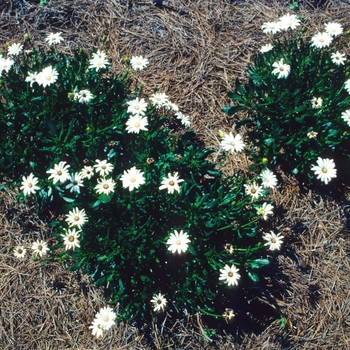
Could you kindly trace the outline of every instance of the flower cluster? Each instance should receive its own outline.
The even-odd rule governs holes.
[[[91,329],[92,335],[93,335],[97,338],[102,337],[104,331],[107,331],[112,328],[115,324],[115,320],[117,316],[113,309],[107,306],[100,309],[100,311],[96,313],[94,320],[93,319],[92,324],[89,328]]]

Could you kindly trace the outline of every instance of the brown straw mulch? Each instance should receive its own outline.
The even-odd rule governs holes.
[[[97,310],[106,305],[102,290],[93,286],[87,276],[66,270],[62,263],[33,261],[28,256],[23,262],[15,258],[11,249],[18,244],[28,244],[38,238],[48,239],[50,232],[46,221],[35,216],[35,207],[30,202],[18,203],[13,192],[0,191],[0,349],[220,349],[350,349],[350,276],[348,220],[349,203],[319,196],[311,190],[303,190],[288,177],[273,194],[278,210],[276,219],[285,239],[285,247],[279,259],[282,273],[275,278],[283,287],[281,298],[276,300],[276,307],[284,314],[286,322],[284,328],[276,321],[262,329],[253,324],[242,332],[228,334],[218,332],[214,341],[207,337],[208,326],[200,314],[178,322],[167,318],[148,327],[137,328],[127,323],[119,324],[99,341],[95,339],[88,328]],[[23,34],[28,33],[34,43],[45,46],[44,39],[49,32],[60,31],[65,39],[62,49],[69,53],[78,48],[90,49],[102,46],[101,37],[107,35],[106,47],[117,71],[123,66],[123,57],[137,55],[147,56],[150,66],[139,74],[139,83],[145,83],[145,92],[151,92],[156,86],[180,106],[180,110],[193,118],[193,126],[207,146],[218,149],[218,130],[230,130],[235,122],[220,110],[231,102],[226,93],[231,90],[236,78],[244,79],[246,67],[254,53],[268,40],[259,28],[264,21],[272,21],[289,11],[290,1],[249,0],[245,1],[206,0],[200,1],[172,0],[164,1],[164,7],[156,7],[151,0],[139,1],[125,0],[50,0],[46,6],[39,6],[39,0],[7,0],[0,3],[0,41],[3,48],[7,42],[23,42]],[[338,21],[347,29],[350,4],[346,1],[299,1],[300,12],[311,34],[329,20]],[[232,156],[226,170],[230,175],[238,169],[247,169],[248,160],[243,157],[236,158]],[[234,322],[232,329],[238,329]]]

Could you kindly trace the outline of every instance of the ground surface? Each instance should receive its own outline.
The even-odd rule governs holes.
[[[284,291],[274,305],[286,318],[285,328],[275,321],[265,329],[254,323],[242,325],[242,330],[231,335],[217,334],[216,340],[210,341],[203,333],[208,327],[200,316],[174,322],[168,318],[147,328],[138,329],[128,324],[119,324],[101,340],[95,340],[88,329],[96,310],[105,305],[102,291],[95,288],[86,276],[67,271],[58,263],[20,262],[12,254],[10,247],[39,238],[46,238],[47,225],[34,215],[35,210],[30,203],[18,204],[13,193],[0,192],[0,349],[9,349],[249,349],[350,349],[350,277],[348,215],[349,204],[346,199],[336,200],[319,195],[312,190],[300,187],[292,178],[284,177],[273,196],[279,210],[277,217],[280,229],[286,237],[286,245],[280,257]],[[64,48],[68,53],[79,47],[88,48],[99,46],[102,34],[107,36],[108,53],[117,68],[121,67],[123,57],[140,54],[147,57],[151,63],[148,69],[141,72],[139,80],[151,91],[156,85],[179,105],[181,111],[193,117],[193,127],[208,146],[218,149],[218,129],[230,131],[234,121],[220,111],[228,103],[227,92],[231,90],[236,77],[244,78],[246,67],[251,57],[267,40],[259,28],[263,22],[275,20],[289,11],[289,1],[248,0],[244,1],[205,0],[201,1],[167,0],[162,8],[155,7],[150,0],[141,1],[93,0],[50,0],[46,6],[39,6],[39,0],[5,0],[0,3],[0,43],[2,48],[8,42],[22,42],[23,34],[27,33],[41,46],[46,33],[60,31],[65,39]],[[300,1],[300,14],[306,17],[304,21],[311,34],[329,20],[341,22],[347,30],[350,5],[347,1],[309,1]],[[226,170],[230,175],[238,168],[246,168],[248,159],[232,157]]]

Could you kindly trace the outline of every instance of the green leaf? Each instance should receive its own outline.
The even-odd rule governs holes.
[[[260,258],[258,259],[254,259],[256,260],[249,261],[249,263],[252,269],[258,269],[263,267],[266,266],[270,265],[271,261],[269,259],[265,258]]]
[[[107,203],[111,201],[111,197],[106,195],[107,194],[102,194],[98,197],[98,201],[100,201],[102,203]]]
[[[253,272],[248,270],[247,273],[250,279],[254,282],[259,282],[260,280],[259,276],[257,274]]]

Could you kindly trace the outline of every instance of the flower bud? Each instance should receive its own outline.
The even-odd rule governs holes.
[[[123,60],[124,60],[124,62],[128,64],[129,62],[130,64],[130,60],[128,56],[125,56]]]
[[[30,37],[28,33],[25,33],[24,35],[24,39],[25,41],[29,41],[30,39]]]
[[[266,165],[267,163],[268,165],[268,159],[267,158],[263,158],[262,161],[262,163]]]
[[[219,130],[218,133],[221,138],[223,138],[225,136],[225,132],[221,130]]]
[[[107,36],[103,35],[105,36],[102,36],[101,40],[103,43],[107,40]]]

